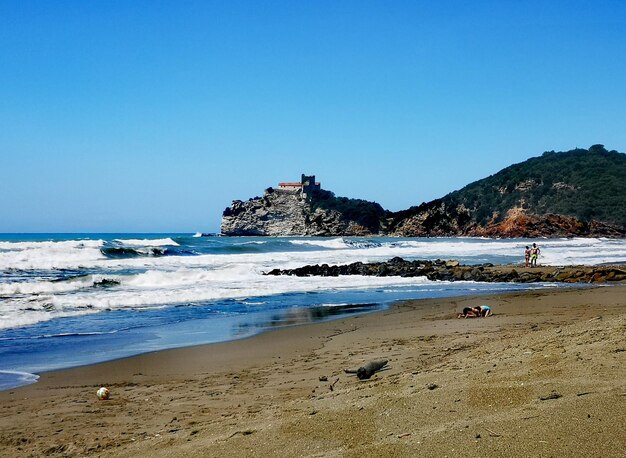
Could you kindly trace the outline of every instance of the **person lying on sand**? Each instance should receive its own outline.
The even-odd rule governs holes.
[[[475,314],[479,317],[488,317],[492,315],[492,312],[489,306],[485,305],[480,305],[482,306],[473,307],[473,310]]]
[[[457,318],[467,318],[486,317],[491,316],[492,312],[489,306],[485,305],[474,307],[465,307],[462,312],[457,314]]]
[[[465,307],[462,312],[457,314],[457,318],[472,318],[480,316],[478,314],[477,316],[475,309],[470,307]]]

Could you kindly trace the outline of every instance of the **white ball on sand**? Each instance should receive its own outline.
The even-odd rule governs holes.
[[[106,400],[108,399],[110,394],[110,390],[109,389],[105,387],[102,387],[97,390],[97,397],[101,400]]]

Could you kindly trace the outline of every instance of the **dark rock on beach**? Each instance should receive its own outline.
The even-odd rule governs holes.
[[[523,283],[546,282],[581,283],[592,283],[621,282],[626,280],[626,266],[580,266],[527,268],[514,266],[495,266],[489,263],[478,265],[462,265],[457,260],[440,261],[421,260],[409,261],[396,257],[385,262],[365,263],[359,262],[343,265],[308,265],[293,269],[273,269],[264,275],[287,275],[304,277],[309,276],[328,276],[351,275],[417,277],[423,276],[431,280],[493,282],[510,282]]]

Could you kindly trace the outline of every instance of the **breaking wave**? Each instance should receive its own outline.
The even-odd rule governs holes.
[[[532,242],[522,239],[497,240],[474,238],[443,238],[417,239],[344,237],[338,238],[269,237],[263,238],[197,237],[185,236],[150,238],[118,237],[109,239],[26,242],[0,242],[0,329],[26,326],[58,318],[91,314],[113,310],[147,310],[170,306],[206,304],[231,299],[254,298],[253,302],[265,303],[266,298],[305,293],[360,291],[393,291],[412,287],[417,291],[443,289],[445,285],[418,278],[334,277],[317,278],[277,277],[268,278],[262,274],[276,268],[294,268],[309,264],[340,264],[381,261],[397,256],[407,259],[457,259],[466,264],[488,263],[522,263],[524,246]],[[626,240],[580,239],[546,239],[537,241],[543,250],[539,262],[545,265],[620,263],[626,261]]]
[[[146,256],[162,256],[167,253],[167,249],[159,247],[145,247],[143,248],[119,247],[112,246],[114,247],[102,247],[100,250],[107,258],[116,259],[132,258]]]
[[[113,241],[126,246],[150,247],[167,246],[180,246],[177,242],[170,238],[164,238],[162,239],[116,239]]]

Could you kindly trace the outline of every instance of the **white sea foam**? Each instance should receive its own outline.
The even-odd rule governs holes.
[[[309,264],[345,264],[358,261],[367,262],[386,260],[395,256],[411,259],[459,259],[465,262],[522,262],[525,240],[453,239],[373,239],[373,243],[334,238],[336,239],[287,239],[295,245],[319,246],[320,250],[286,251],[227,254],[207,254],[195,256],[174,256],[108,259],[100,251],[103,241],[29,242],[0,242],[0,269],[95,269],[100,273],[54,282],[43,279],[27,282],[3,281],[0,274],[0,329],[29,325],[54,318],[96,313],[104,310],[153,308],[176,304],[196,304],[229,299],[260,298],[279,294],[380,288],[388,291],[415,286],[416,290],[439,290],[445,285],[419,278],[342,276],[338,277],[313,277],[265,276],[261,274],[275,268],[294,268]],[[547,265],[596,264],[626,260],[626,241],[606,239],[547,239],[538,241],[543,252],[539,263]],[[105,288],[94,288],[93,284],[105,279],[120,282]],[[145,246],[156,241],[128,239],[120,242]],[[165,245],[175,242],[170,239],[158,239],[155,244]],[[269,243],[249,239],[246,243]]]
[[[25,304],[18,303],[16,308],[14,301],[10,301],[6,305],[12,308],[11,313],[0,312],[0,330],[5,329],[14,328],[32,325],[42,322],[51,320],[51,319],[97,313],[102,310],[47,310],[36,304],[31,304],[38,308],[30,307]]]
[[[35,249],[51,249],[57,251],[65,250],[73,248],[100,247],[103,243],[102,240],[69,240],[65,241],[46,241],[24,242],[16,242],[0,241],[0,249],[10,251],[21,251]]]
[[[0,390],[10,389],[14,387],[26,385],[34,383],[39,379],[38,375],[26,372],[18,371],[4,370],[0,370]]]
[[[66,293],[92,287],[99,282],[108,281],[121,281],[122,276],[106,275],[85,275],[61,281],[16,282],[0,283],[0,297],[5,296],[13,296],[29,294],[34,295],[60,293]]]
[[[225,254],[190,256],[171,256],[152,258],[107,259],[100,251],[103,241],[34,242],[22,243],[0,242],[4,251],[0,252],[0,269],[52,269],[101,268],[105,269],[138,268],[172,269],[178,267],[197,267],[220,268],[225,265],[243,263],[255,264],[261,269],[277,267],[295,267],[309,263],[346,263],[358,261],[378,261],[398,256],[410,259],[466,259],[476,262],[484,262],[497,256],[522,262],[524,246],[530,243],[522,240],[456,239],[383,239],[378,245],[365,248],[347,245],[342,238],[326,240],[289,240],[292,244],[318,246],[331,249],[294,252],[278,252]],[[542,251],[540,263],[546,265],[595,264],[626,261],[626,241],[622,239],[617,240],[587,239],[548,239],[539,241]],[[163,245],[173,242],[170,238],[157,241]]]
[[[87,265],[91,265],[105,259],[100,250],[103,244],[103,240],[72,240],[74,241],[16,242],[0,242],[0,270],[13,269],[19,269],[23,270],[34,269],[40,270],[45,269],[69,269]]]
[[[38,380],[39,376],[38,375],[25,372],[8,370],[0,370],[0,374],[5,374],[18,377],[24,381],[30,381],[34,382],[34,381]]]
[[[324,304],[319,304],[319,307],[326,307],[330,308],[335,307],[345,307],[350,305],[352,304],[346,303],[322,303]]]
[[[407,285],[428,282],[424,279],[349,276],[337,278],[321,277],[306,278],[285,276],[271,277],[259,275],[249,266],[233,265],[219,270],[180,269],[173,271],[152,271],[127,277],[119,287],[76,291],[72,294],[42,294],[25,297],[13,297],[5,300],[0,313],[0,329],[26,325],[54,318],[94,313],[99,311],[130,308],[139,309],[174,304],[191,304],[218,300],[269,296],[277,294],[335,290],[366,289],[392,285]]]
[[[332,249],[344,249],[348,246],[343,238],[335,238],[326,240],[322,239],[300,239],[290,240],[290,243],[296,245],[317,246]]]

